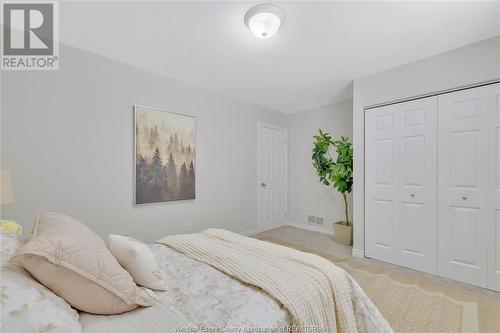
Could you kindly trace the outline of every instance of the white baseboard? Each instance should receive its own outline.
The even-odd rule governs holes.
[[[330,228],[326,227],[319,226],[307,224],[307,223],[292,221],[287,221],[286,225],[306,230],[317,232],[328,235],[333,235],[333,229],[329,223]]]
[[[333,235],[333,229],[331,225],[332,224],[328,224],[329,227],[325,227],[307,224],[307,223],[292,221],[287,221],[285,225],[280,225],[265,227],[258,227],[251,229],[239,232],[238,233],[244,236],[253,236],[263,232],[283,226],[290,226],[310,231],[317,232],[328,235]]]
[[[353,247],[352,252],[352,256],[358,258],[364,258],[364,250],[354,249]]]
[[[276,226],[259,227],[239,232],[238,233],[244,236],[254,236],[260,233],[277,228],[284,226],[285,225],[274,225]]]

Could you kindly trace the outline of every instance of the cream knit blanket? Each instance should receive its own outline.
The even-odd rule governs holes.
[[[290,248],[242,236],[225,230],[215,229],[207,229],[201,233],[168,236],[156,241],[174,249],[191,258],[209,265],[245,283],[261,288],[278,301],[289,311],[293,325],[306,332],[392,332],[391,328],[376,308],[349,274],[322,257]]]

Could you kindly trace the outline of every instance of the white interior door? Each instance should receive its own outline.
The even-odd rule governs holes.
[[[266,230],[284,225],[286,221],[287,211],[287,134],[286,130],[266,125],[258,125],[258,182],[257,186],[259,219],[259,229]]]
[[[398,182],[396,207],[398,243],[398,264],[405,267],[411,268],[433,274],[437,273],[437,134],[437,97],[432,97],[399,104],[396,108],[398,153],[397,152]]]
[[[488,146],[488,123],[489,119],[488,110],[488,93],[489,87],[481,87],[447,94],[439,96],[438,125],[438,157],[438,200],[439,204],[438,213],[438,275],[484,287],[487,287],[487,255],[488,225],[491,218],[487,208],[488,204],[488,166],[489,155]]]
[[[437,97],[433,97],[397,104],[366,111],[366,135],[365,183],[366,209],[365,213],[366,237],[366,255],[371,257],[429,273],[436,273],[436,175],[436,141]]]
[[[396,131],[395,126],[395,115],[392,107],[384,107],[367,111],[365,115],[365,228],[365,255],[369,257],[392,263],[397,263],[395,218],[395,199],[397,194],[396,173],[398,169],[394,168]]]
[[[490,119],[489,123],[490,127],[490,141],[491,143],[489,156],[490,158],[490,181],[492,192],[489,196],[491,201],[491,207],[493,208],[490,213],[490,219],[491,223],[489,235],[489,249],[488,253],[489,261],[489,265],[488,288],[500,291],[500,84],[496,84],[489,87],[490,109],[489,108]]]

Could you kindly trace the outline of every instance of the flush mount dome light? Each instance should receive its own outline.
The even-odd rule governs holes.
[[[250,30],[256,37],[263,38],[269,38],[276,34],[280,27],[284,19],[284,14],[282,10],[278,7],[273,5],[267,4],[261,4],[253,7],[249,10],[245,16],[245,22],[247,26]]]

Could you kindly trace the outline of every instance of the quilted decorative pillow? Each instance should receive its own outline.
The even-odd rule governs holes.
[[[129,273],[123,269],[106,247],[102,239],[81,223],[63,214],[47,212],[42,212],[37,216],[33,230],[32,238],[18,252],[21,258],[22,265],[41,283],[63,298],[76,309],[95,314],[116,314],[132,310],[140,306],[151,306],[153,301],[142,288],[137,287]]]
[[[118,261],[131,275],[137,284],[151,289],[160,290],[166,290],[165,285],[165,272],[161,269],[158,258],[154,254],[147,245],[134,238],[118,235],[111,234],[108,239],[108,248]]]
[[[18,265],[8,262],[3,262],[1,270],[2,277],[0,287],[1,318],[0,331],[5,333],[10,332],[14,332],[37,333],[41,332],[60,333],[77,333],[81,332],[81,326],[78,313],[73,309],[61,298],[40,284],[31,277],[25,269]]]

